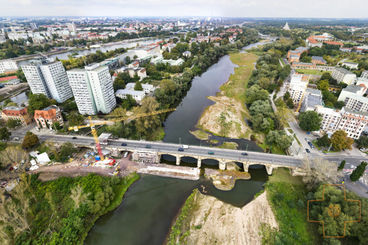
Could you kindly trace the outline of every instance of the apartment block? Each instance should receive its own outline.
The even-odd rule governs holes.
[[[367,90],[366,86],[363,84],[359,84],[361,85],[350,85],[343,89],[340,94],[338,98],[338,101],[344,101],[345,105],[346,108],[359,112],[368,112],[368,98],[363,96]]]
[[[304,94],[307,88],[309,76],[308,75],[298,74],[293,74],[291,77],[290,83],[288,89],[294,104],[298,104],[303,98],[303,94]]]
[[[95,65],[86,66],[85,69],[74,69],[67,72],[70,84],[72,88],[76,103],[78,107],[79,113],[86,115],[94,115],[100,112],[105,114],[109,113],[114,109],[116,105],[116,101],[113,88],[113,82],[107,66],[102,66],[98,64],[93,64]]]
[[[34,60],[28,64],[21,66],[33,94],[43,94],[50,98],[55,99],[59,104],[74,96],[73,95],[72,92],[67,75],[63,66],[60,61],[50,62],[43,60]]]
[[[0,60],[0,74],[2,73],[13,72],[18,70],[18,67],[17,62],[9,59],[5,60]]]
[[[341,82],[343,82],[349,85],[353,83],[355,81],[356,77],[357,76],[353,73],[343,68],[335,68],[332,72],[332,77],[340,83]]]
[[[321,126],[321,130],[331,135],[337,130],[342,130],[346,132],[348,137],[355,139],[358,139],[364,130],[368,123],[368,113],[364,112],[357,112],[344,107],[341,111],[330,108],[328,108],[321,106],[317,106],[315,110],[317,113],[321,115],[322,119]]]

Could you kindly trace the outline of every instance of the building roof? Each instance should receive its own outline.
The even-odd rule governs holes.
[[[0,83],[2,81],[6,81],[16,79],[19,77],[15,76],[8,76],[6,77],[1,77],[0,79]]]
[[[327,62],[322,58],[324,57],[318,56],[312,56],[312,60],[320,60],[318,61]]]
[[[12,116],[26,115],[27,113],[27,108],[22,107],[10,106],[9,107],[5,107],[2,111],[5,115]]]
[[[340,68],[336,68],[334,69],[346,75],[347,74],[355,74],[349,71],[344,68],[342,68],[338,67]]]
[[[121,89],[117,90],[115,94],[116,96],[121,95],[128,95],[126,94],[140,96],[145,96],[145,92],[143,91],[139,91],[127,89]]]
[[[362,87],[358,85],[359,86],[355,85],[350,85],[348,86],[342,90],[345,91],[353,93],[356,93],[360,91],[361,91]]]
[[[57,113],[58,107],[54,105],[53,105],[41,110],[35,110],[34,117],[34,118],[38,118],[51,119],[55,118]]]

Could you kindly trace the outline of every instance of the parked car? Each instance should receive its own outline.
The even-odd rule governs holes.
[[[307,153],[310,153],[310,150],[309,149],[305,149]]]
[[[209,151],[208,154],[210,155],[214,155],[214,152],[213,151]]]
[[[308,140],[308,144],[313,150],[314,146],[310,141],[309,142]]]
[[[127,143],[121,143],[121,146],[127,146]]]
[[[248,154],[249,153],[243,152],[242,151],[241,155],[247,156]]]
[[[178,151],[182,151],[180,152],[184,151],[184,148],[178,148]]]
[[[151,145],[146,145],[145,148],[151,148]]]

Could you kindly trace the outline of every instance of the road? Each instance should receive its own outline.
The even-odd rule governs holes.
[[[203,159],[222,159],[245,162],[248,161],[254,163],[266,163],[288,167],[302,167],[302,157],[294,156],[288,156],[266,153],[248,151],[246,156],[240,154],[245,151],[216,148],[191,145],[183,152],[177,151],[182,145],[162,142],[155,142],[141,141],[122,139],[117,139],[109,141],[109,146],[115,148],[122,150],[137,150],[157,152],[168,154],[173,154],[186,155],[196,157],[200,157]],[[77,145],[86,146],[94,146],[94,138],[86,136],[79,136],[48,134],[38,134],[39,140],[44,141],[48,140],[61,143],[70,142]],[[342,160],[342,157],[337,155],[322,155],[308,154],[309,157],[319,157],[338,163]],[[364,160],[362,156],[348,156],[343,158],[348,162],[355,164],[357,164]],[[12,138],[17,137],[21,140],[24,136],[24,133],[17,132],[12,134]],[[124,142],[127,146],[121,146]],[[213,152],[213,154],[209,154],[209,152]]]

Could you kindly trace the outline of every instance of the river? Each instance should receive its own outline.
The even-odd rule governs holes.
[[[115,244],[138,245],[148,244],[153,245],[160,245],[164,243],[170,227],[180,208],[193,190],[202,184],[206,187],[207,195],[214,196],[227,203],[240,207],[251,201],[256,193],[260,191],[267,180],[267,175],[264,168],[249,169],[252,180],[238,180],[234,188],[230,191],[221,191],[216,189],[211,182],[203,178],[197,181],[193,181],[143,175],[140,180],[133,184],[125,194],[122,204],[114,211],[100,218],[91,230],[85,242],[89,245],[111,245]],[[224,56],[200,76],[194,78],[190,89],[175,112],[171,113],[165,122],[165,142],[169,142],[189,144],[208,144],[205,142],[201,142],[189,133],[195,126],[203,110],[214,102],[207,100],[207,96],[215,95],[219,91],[219,87],[226,82],[236,66],[232,63],[229,56]],[[236,141],[241,148],[247,145],[248,149],[257,151],[261,149],[253,142],[245,140],[235,140],[223,138],[219,140]],[[256,43],[243,48],[248,49],[264,43]],[[164,159],[168,161],[173,159]]]

